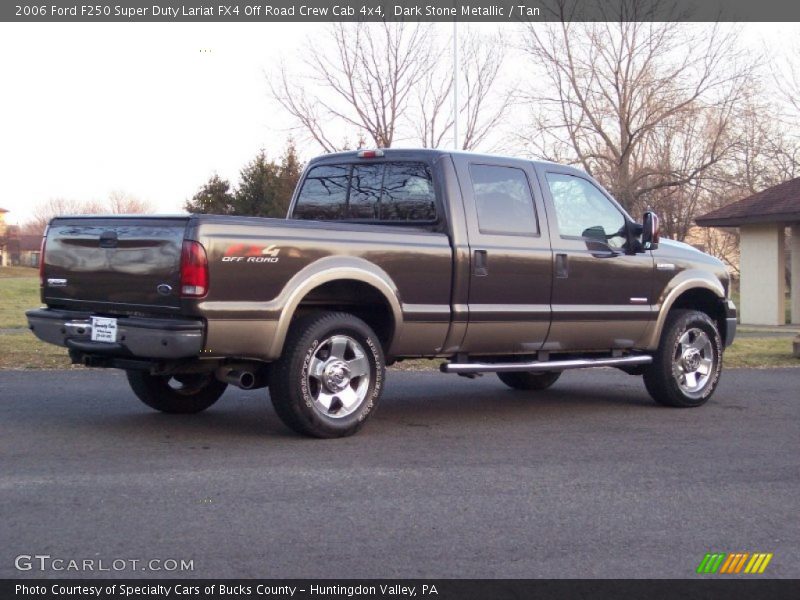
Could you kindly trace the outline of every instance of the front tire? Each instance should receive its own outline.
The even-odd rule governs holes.
[[[227,387],[226,383],[218,381],[211,373],[184,374],[172,376],[157,376],[141,370],[127,370],[126,374],[130,387],[141,401],[148,406],[159,411],[172,414],[191,414],[200,412],[212,406],[222,395]]]
[[[722,343],[716,324],[703,312],[687,310],[675,310],[668,315],[664,328],[660,345],[654,357],[653,363],[647,366],[644,375],[644,383],[649,393],[656,402],[665,406],[686,408],[699,406],[707,402],[717,387],[722,365]]]
[[[385,376],[384,357],[379,339],[365,322],[350,314],[337,312],[333,313],[320,313],[301,318],[292,325],[285,343],[283,356],[273,365],[270,378],[270,397],[276,412],[285,425],[296,432],[318,438],[332,438],[348,436],[359,430],[376,407],[382,393]]]
[[[552,386],[561,376],[561,372],[546,372],[542,373],[524,372],[499,372],[497,374],[500,380],[511,388],[519,390],[543,390]]]

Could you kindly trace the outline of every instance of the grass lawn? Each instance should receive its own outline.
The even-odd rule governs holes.
[[[5,334],[0,334],[0,369],[44,369],[69,368],[71,363],[66,348],[44,343],[37,339],[32,333],[26,331],[21,333]]]
[[[764,338],[750,337],[738,337],[724,355],[724,367],[755,367],[759,368],[780,367],[800,367],[800,358],[795,358],[792,353],[792,339],[773,337]]]
[[[38,275],[38,269],[26,267],[12,266],[0,267],[0,279],[5,278],[10,278],[25,277],[36,278]]]
[[[28,332],[24,314],[25,310],[40,306],[38,274],[36,269],[20,267],[2,267],[0,271],[0,329],[22,328],[20,332],[0,333],[0,369],[6,368],[64,368],[70,365],[66,349],[42,343]],[[800,359],[792,357],[792,339],[788,337],[741,337],[725,352],[724,365],[729,368],[744,367],[800,367]],[[441,360],[408,360],[396,364],[393,368],[401,370],[437,370]]]
[[[17,267],[0,269],[0,329],[27,327],[24,311],[41,305],[39,297],[39,282],[36,270],[30,269],[24,270],[33,272],[33,276],[26,276],[22,277],[18,275],[11,277],[5,273],[10,269],[21,269]]]
[[[788,337],[784,338],[774,337],[738,337],[731,347],[727,349],[724,355],[724,368],[732,368],[753,367],[757,368],[786,367],[800,367],[800,358],[795,358],[792,353],[792,339]],[[416,359],[399,362],[392,367],[401,370],[438,370],[442,360],[433,360]]]
[[[28,331],[18,333],[0,334],[0,369],[33,369],[68,368],[70,364],[66,349],[41,342]],[[755,367],[759,368],[782,367],[800,367],[800,359],[792,357],[792,340],[788,338],[739,338],[725,353],[724,362],[725,368]],[[438,370],[441,360],[408,360],[396,364],[391,368],[399,370]]]

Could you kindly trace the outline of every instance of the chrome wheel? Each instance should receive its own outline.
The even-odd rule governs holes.
[[[314,351],[307,370],[306,381],[314,410],[328,417],[337,418],[347,417],[357,410],[366,398],[370,385],[370,364],[362,345],[354,339],[345,335],[334,335],[321,342]]]
[[[696,394],[702,391],[709,381],[714,371],[717,358],[715,354],[714,346],[708,334],[699,328],[691,328],[684,332],[680,337],[675,347],[672,364],[672,374],[680,389],[688,395]]]

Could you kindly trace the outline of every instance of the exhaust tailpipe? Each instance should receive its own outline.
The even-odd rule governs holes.
[[[252,371],[246,370],[242,370],[226,369],[225,368],[218,370],[216,375],[219,380],[242,389],[248,390],[253,389],[256,385],[256,375]]]

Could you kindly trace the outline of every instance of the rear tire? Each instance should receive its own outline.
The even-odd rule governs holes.
[[[227,387],[226,383],[218,381],[211,373],[199,373],[170,376],[157,376],[141,370],[127,370],[126,374],[130,387],[139,399],[148,406],[159,411],[172,414],[191,414],[200,412],[212,406],[222,395]]]
[[[684,310],[673,310],[667,317],[659,347],[653,358],[653,363],[648,365],[644,373],[644,383],[649,393],[656,402],[665,406],[685,408],[701,406],[709,399],[717,387],[722,365],[722,343],[716,324],[707,314],[698,311]]]
[[[522,372],[499,372],[497,374],[500,380],[511,388],[519,390],[543,390],[552,386],[561,377],[561,372],[546,372],[542,373]]]
[[[297,433],[320,438],[334,438],[352,435],[361,428],[377,406],[382,392],[385,375],[385,363],[381,345],[376,335],[364,321],[348,313],[330,312],[311,315],[298,319],[290,328],[281,358],[273,364],[270,379],[270,397],[276,412],[285,425]]]

